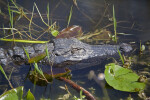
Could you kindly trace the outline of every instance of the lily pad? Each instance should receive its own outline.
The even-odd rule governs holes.
[[[105,78],[108,84],[113,87],[113,88],[121,91],[132,92],[137,92],[144,89],[145,87],[145,83],[139,82],[138,83],[139,76],[131,70],[129,69],[127,69],[113,63],[109,63],[111,64],[107,64],[105,67]]]
[[[23,91],[23,86],[19,87],[18,87],[10,90],[4,93],[0,96],[0,100],[21,100],[22,99]]]

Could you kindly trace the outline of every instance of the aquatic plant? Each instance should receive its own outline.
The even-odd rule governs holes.
[[[114,4],[113,6],[113,17],[114,29],[114,33],[115,33],[113,37],[112,35],[112,39],[117,43],[117,24],[115,14]]]
[[[0,94],[0,99],[3,100],[35,100],[35,99],[34,95],[30,92],[30,88],[27,93],[23,98],[23,88],[25,87],[21,86],[16,88],[6,91],[7,92],[4,92],[1,96]]]
[[[48,22],[46,23],[41,14],[36,4],[37,3],[34,3],[32,12],[31,17],[30,19],[26,14],[29,14],[25,12],[24,12],[23,8],[18,7],[14,1],[12,0],[11,1],[12,5],[10,7],[8,3],[8,8],[10,23],[10,28],[6,28],[4,27],[0,29],[7,30],[11,30],[11,32],[12,34],[6,36],[0,39],[2,41],[11,41],[16,42],[31,43],[44,43],[49,42],[49,40],[47,41],[36,41],[47,32],[49,32],[50,31],[53,36],[56,37],[59,33],[59,32],[56,27],[56,22],[55,22],[50,25],[48,24],[50,24],[49,19],[49,5],[47,5],[47,16]],[[17,21],[21,18],[24,18],[28,20],[29,22],[28,29],[29,31],[19,31],[19,29],[14,28],[15,21]],[[47,27],[47,29],[45,29],[41,27],[34,23],[32,19],[33,19],[34,11],[34,9],[35,7],[39,15],[41,20]],[[36,39],[32,37],[32,35],[37,36],[30,31],[34,29],[31,28],[32,24],[33,25],[37,27],[42,30],[43,33],[39,36]],[[15,38],[15,34],[19,34],[20,38],[21,39],[16,38],[18,39]],[[13,38],[11,39],[7,37],[9,37],[12,36]],[[13,15],[16,15],[14,18]],[[22,39],[25,38],[27,39]]]
[[[144,82],[140,82],[139,80],[140,76],[139,76],[131,70],[126,68],[124,68],[120,66],[113,63],[112,63],[105,65],[105,78],[107,83],[115,89],[122,91],[131,92],[137,92],[143,90],[144,90],[145,86],[145,83]]]
[[[124,61],[123,56],[122,56],[120,51],[119,50],[118,48],[118,53],[123,64],[124,64]]]
[[[140,43],[140,54],[142,54],[145,49],[145,46],[141,44],[141,40]]]
[[[75,96],[72,98],[75,100],[84,100],[85,98],[85,97],[82,93],[82,89],[80,92],[80,97],[79,98]]]
[[[3,69],[3,68],[0,64],[0,69],[3,74],[7,80],[11,88],[13,88],[12,83],[11,85],[10,78],[12,73],[10,73],[9,78],[7,76],[4,70]]]
[[[37,72],[44,78],[47,83],[48,83],[47,79],[46,79],[44,74],[43,73],[42,69],[38,67],[37,61],[38,62],[44,58],[45,58],[46,54],[45,52],[37,56],[30,58],[28,51],[28,49],[27,51],[24,47],[24,50],[28,58],[28,63],[34,63],[34,67]]]
[[[0,38],[1,41],[6,41],[15,42],[28,43],[46,43],[50,41],[39,41],[27,40],[15,39],[10,39]]]
[[[71,19],[73,11],[72,9],[73,7],[72,5],[70,11],[69,15],[67,27],[69,26]]]

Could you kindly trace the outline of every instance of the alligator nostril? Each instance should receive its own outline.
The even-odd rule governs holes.
[[[59,54],[57,53],[54,54],[57,56],[59,56]]]
[[[24,59],[19,55],[13,55],[12,57],[14,61],[23,61]]]

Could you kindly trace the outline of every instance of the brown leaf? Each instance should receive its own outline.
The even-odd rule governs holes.
[[[77,37],[82,34],[82,28],[80,26],[74,25],[72,26],[71,26],[62,30],[59,34],[59,35],[56,36],[56,38],[64,38]]]

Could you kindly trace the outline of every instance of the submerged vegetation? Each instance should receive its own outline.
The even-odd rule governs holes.
[[[113,5],[113,17],[114,35],[112,35],[112,33],[106,29],[109,25],[104,28],[95,30],[94,32],[89,32],[85,34],[84,33],[81,27],[77,25],[70,26],[70,24],[73,12],[73,8],[74,6],[71,6],[68,19],[66,28],[61,31],[59,31],[59,27],[56,23],[55,21],[54,24],[51,18],[50,20],[50,13],[49,4],[47,4],[47,20],[45,20],[40,12],[36,3],[34,3],[32,11],[31,17],[28,16],[28,12],[25,12],[23,8],[19,7],[13,0],[11,0],[11,4],[8,4],[8,10],[10,23],[10,27],[8,28],[3,27],[3,28],[5,35],[7,30],[10,34],[6,36],[6,35],[2,38],[0,38],[1,41],[6,41],[26,43],[45,43],[45,44],[51,41],[49,37],[44,41],[39,39],[45,36],[44,35],[48,36],[49,35],[53,38],[67,38],[74,37],[82,41],[91,42],[96,44],[100,41],[107,43],[113,42],[117,43],[118,42],[117,23],[115,15],[115,9]],[[100,97],[93,97],[95,96],[94,92],[90,94],[90,92],[71,80],[71,70],[67,68],[62,68],[63,72],[55,73],[53,70],[53,61],[50,60],[49,53],[53,53],[52,52],[48,52],[48,49],[46,44],[45,50],[46,51],[42,53],[33,57],[30,57],[30,55],[26,49],[24,47],[24,50],[28,59],[28,63],[29,63],[31,67],[27,76],[30,81],[35,85],[42,86],[46,86],[49,84],[53,84],[53,80],[57,80],[66,82],[68,84],[80,93],[80,97],[79,97],[72,95],[67,86],[63,87],[62,88],[68,93],[58,99],[62,99],[64,100],[68,99],[79,100],[86,100],[84,99],[93,100],[98,100],[96,99]],[[137,92],[141,93],[142,90],[143,92],[147,83],[147,77],[143,75],[140,76],[131,69],[131,58],[130,56],[128,60],[118,49],[118,53],[120,57],[122,64],[119,65],[115,63],[110,63],[106,65],[105,66],[105,70],[103,74],[97,78],[97,77],[94,73],[93,71],[91,80],[92,78],[103,88],[104,98],[108,100],[111,100],[104,85],[103,79],[104,81],[104,78],[109,86],[110,86],[114,89],[127,92]],[[15,88],[12,85],[10,81],[11,76],[11,72],[8,78],[2,66],[0,64],[0,69],[4,76],[7,80],[11,89],[11,90],[6,91],[0,96],[0,100],[1,99],[9,100],[10,98],[13,100],[35,100],[36,97],[31,93],[30,88],[24,97],[23,96],[23,89],[24,87],[22,86]],[[47,57],[49,61],[50,66],[50,73],[43,72],[41,67],[38,64],[41,60],[46,57]],[[40,18],[42,22],[46,27],[46,29],[40,26],[39,26],[34,22],[33,21],[35,9],[36,9]],[[21,31],[20,27],[16,28],[14,25],[17,21],[23,19],[29,20],[28,21],[28,28],[24,27],[23,27]],[[144,51],[145,47],[140,43],[140,53]],[[73,0],[74,4],[79,9],[77,5],[77,1]],[[147,98],[145,94],[145,97],[141,97],[143,100],[143,98]],[[120,66],[122,65],[123,67]]]

